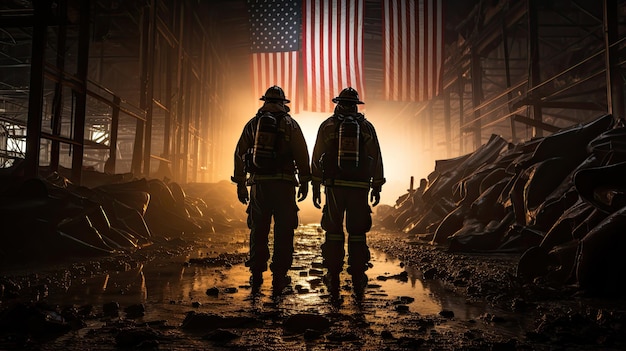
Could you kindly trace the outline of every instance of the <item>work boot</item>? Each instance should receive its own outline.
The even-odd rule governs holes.
[[[259,292],[261,287],[263,283],[263,272],[261,271],[251,271],[250,283],[253,294]]]
[[[334,273],[328,272],[324,275],[323,280],[331,297],[337,297],[339,294],[340,280],[339,273]]]
[[[286,287],[291,283],[291,277],[286,274],[275,274],[273,275],[272,284],[274,294],[281,294]]]
[[[368,282],[368,278],[366,274],[364,273],[354,273],[356,274],[352,274],[352,281],[353,289],[354,293],[357,298],[362,298],[364,294],[365,289],[367,286]]]

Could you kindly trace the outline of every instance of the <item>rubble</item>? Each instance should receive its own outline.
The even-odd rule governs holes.
[[[14,169],[1,169],[0,180],[3,185],[0,189],[0,219],[3,223],[0,238],[0,261],[25,260],[35,259],[42,260],[66,257],[93,257],[109,255],[119,252],[132,252],[160,240],[170,240],[181,237],[188,233],[213,233],[217,230],[224,232],[245,225],[245,213],[237,206],[236,197],[223,196],[234,189],[228,181],[210,183],[181,185],[167,180],[136,178],[129,174],[118,174],[110,175],[94,172],[85,172],[85,183],[91,187],[75,185],[60,172],[44,172],[39,178],[23,179],[15,175],[19,170],[19,165]]]
[[[576,284],[581,291],[593,294],[614,295],[623,291],[625,285],[620,278],[626,271],[622,254],[626,248],[619,228],[624,228],[626,205],[626,148],[621,140],[626,133],[626,127],[610,115],[604,115],[588,123],[564,129],[551,135],[516,144],[509,143],[494,134],[488,142],[469,154],[446,160],[437,161],[432,172],[419,188],[400,196],[395,205],[377,211],[377,224],[386,229],[401,231],[451,252],[510,253],[522,253],[517,266],[517,277],[526,282],[540,278],[557,285]]]

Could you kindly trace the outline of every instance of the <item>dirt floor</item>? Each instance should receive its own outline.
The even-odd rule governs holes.
[[[47,258],[41,262],[3,262],[0,278],[0,350],[336,350],[626,350],[626,305],[621,298],[591,298],[578,293],[575,287],[551,287],[539,282],[521,285],[514,276],[519,254],[485,255],[452,254],[403,234],[373,230],[368,238],[372,253],[372,268],[368,271],[369,281],[362,300],[353,295],[349,274],[343,274],[339,300],[331,299],[322,280],[323,271],[319,249],[323,236],[318,224],[300,226],[296,232],[294,265],[290,272],[291,284],[278,295],[271,290],[271,272],[266,272],[260,292],[253,292],[248,282],[249,274],[243,263],[247,256],[247,231],[243,228],[226,233],[196,234],[168,240],[162,239],[136,252],[96,258]]]

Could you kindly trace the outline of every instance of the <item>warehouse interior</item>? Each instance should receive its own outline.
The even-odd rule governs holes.
[[[61,171],[79,185],[84,169],[110,173],[131,172],[138,176],[172,179],[181,182],[213,182],[229,178],[232,166],[232,152],[242,125],[255,111],[258,98],[250,90],[249,34],[246,1],[103,0],[99,1],[57,0],[34,1],[10,0],[0,4],[0,158],[3,169],[19,167],[25,176],[35,176],[43,169]],[[445,59],[442,70],[440,94],[428,101],[384,101],[381,95],[381,1],[365,0],[364,20],[366,115],[380,126],[382,147],[390,166],[396,163],[402,188],[409,184],[403,169],[422,179],[437,160],[470,153],[496,133],[514,144],[585,122],[608,112],[618,118],[624,117],[625,1],[592,1],[444,1]],[[309,121],[302,116],[302,123],[314,130],[321,119]],[[397,155],[409,150],[413,157],[396,161]]]
[[[324,279],[322,210],[312,207],[311,196],[299,203],[289,287],[275,292],[268,271],[259,291],[252,289],[248,261],[251,245],[248,209],[239,199],[233,181],[233,152],[243,127],[263,103],[253,83],[249,4],[266,0],[2,0],[0,10],[0,223],[0,349],[225,349],[484,350],[624,349],[626,312],[624,301],[626,194],[625,102],[626,98],[626,0],[414,0],[419,4],[441,1],[443,8],[443,60],[434,97],[418,101],[391,101],[385,93],[384,5],[411,2],[407,0],[352,0],[363,4],[363,104],[358,108],[376,128],[384,160],[386,180],[379,205],[370,204],[372,225],[366,239],[371,253],[364,296],[357,296],[347,270],[342,273],[340,296],[330,296]],[[292,114],[301,126],[311,153],[319,124],[331,113],[309,111],[290,93]],[[344,4],[347,0],[318,0]]]

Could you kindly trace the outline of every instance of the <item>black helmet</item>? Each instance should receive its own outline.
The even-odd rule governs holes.
[[[363,104],[365,103],[359,100],[358,92],[354,89],[350,87],[344,89],[340,92],[339,96],[332,99],[333,104],[334,103],[338,103],[342,102],[358,104]]]
[[[278,86],[275,85],[269,88],[268,88],[264,96],[261,97],[260,100],[267,101],[281,101],[285,103],[289,103],[291,101],[287,99],[286,100],[285,95],[283,89]]]

